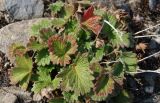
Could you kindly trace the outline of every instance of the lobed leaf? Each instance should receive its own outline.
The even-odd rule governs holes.
[[[90,91],[93,86],[92,80],[95,78],[92,76],[92,73],[89,68],[89,63],[87,59],[86,55],[82,54],[84,55],[79,56],[75,62],[67,68],[58,74],[58,77],[61,77],[63,81],[62,82],[62,86],[65,91],[72,90],[73,90],[76,95],[80,95],[81,94],[83,95],[90,92]]]
[[[61,1],[56,1],[56,2],[49,5],[49,7],[53,14],[57,14],[62,8],[64,5],[65,4]]]
[[[10,80],[11,78],[11,83],[14,84],[15,84],[19,83],[22,88],[27,89],[29,81],[31,77],[32,73],[32,66],[33,64],[31,58],[30,58],[26,56],[17,56],[16,59],[16,65],[12,70]]]
[[[71,61],[70,55],[75,54],[75,53],[77,50],[78,45],[77,44],[75,39],[71,36],[67,35],[63,37],[61,36],[56,35],[52,36],[50,39],[49,37],[48,44],[48,45],[50,53],[50,57],[53,64],[60,64],[62,66],[66,66],[66,64],[70,64],[70,59]]]
[[[136,57],[136,54],[132,52],[123,52],[122,56],[121,57],[122,60],[125,64],[126,71],[133,72],[135,72],[137,67],[137,63],[138,61]]]
[[[31,35],[38,36],[40,34],[40,30],[44,28],[49,28],[53,25],[52,24],[51,20],[47,19],[40,21],[39,23],[35,24],[31,27]]]
[[[50,63],[50,58],[49,54],[48,49],[43,49],[39,51],[38,51],[35,57],[35,62],[36,62],[38,66],[43,66],[51,64]]]
[[[97,101],[101,101],[106,99],[108,95],[112,93],[114,89],[114,80],[110,77],[105,74],[103,74],[99,76],[95,84],[94,93],[96,94],[92,96],[92,99]]]
[[[54,67],[46,66],[44,67],[38,67],[38,74],[37,72],[38,76],[38,80],[34,82],[33,86],[32,91],[34,91],[34,93],[38,93],[44,88],[48,87],[52,87],[52,82],[51,78],[50,73],[53,68]]]

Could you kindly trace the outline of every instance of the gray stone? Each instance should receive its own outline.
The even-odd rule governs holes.
[[[26,91],[21,89],[21,88],[13,86],[9,87],[1,87],[0,90],[0,103],[31,103],[32,100],[31,93],[30,93]]]
[[[2,98],[0,101],[0,103],[16,103],[17,99],[18,98],[14,95],[10,93],[5,93],[7,94],[3,95],[4,96],[0,98]]]
[[[5,11],[4,2],[4,0],[0,0],[0,11]]]
[[[7,56],[9,56],[8,51],[9,46],[13,43],[20,43],[25,46],[26,46],[27,43],[29,39],[29,35],[31,30],[31,26],[36,23],[40,22],[42,20],[47,19],[49,18],[36,18],[38,19],[26,20],[10,24],[0,29],[0,51],[4,52],[4,54],[5,52]]]
[[[5,8],[8,12],[10,16],[14,19],[19,20],[29,19],[33,18],[42,17],[44,9],[44,5],[42,0],[4,0],[5,4],[4,3]]]

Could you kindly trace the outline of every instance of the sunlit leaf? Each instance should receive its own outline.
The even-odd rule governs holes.
[[[63,81],[61,85],[62,85],[62,86],[65,91],[73,90],[76,95],[78,95],[82,94],[82,95],[87,93],[90,92],[90,91],[93,86],[92,80],[95,78],[92,76],[92,73],[89,68],[89,63],[85,54],[84,54],[80,56],[79,56],[74,63],[67,68],[63,71],[58,74],[58,77],[61,77]]]
[[[77,44],[75,39],[71,36],[67,35],[63,37],[61,36],[56,35],[52,36],[50,39],[49,37],[48,44],[48,45],[50,53],[50,57],[53,64],[60,64],[62,66],[66,66],[66,64],[70,64],[70,59],[71,61],[70,55],[75,54],[75,53],[77,50],[78,45]]]
[[[53,23],[51,24],[55,27],[61,27],[66,24],[66,20],[62,18],[54,18],[51,23]]]
[[[27,50],[26,51],[26,47],[25,47],[19,43],[13,43],[9,48],[9,55],[11,58],[15,56],[24,56],[24,54],[25,54]]]
[[[74,5],[70,4],[65,4],[64,8],[65,12],[65,17],[63,18],[67,19],[71,17],[71,15],[72,17],[75,11],[74,8]]]
[[[48,28],[52,26],[52,24],[51,20],[47,19],[46,19],[44,20],[43,20],[33,25],[32,24],[31,31],[32,29],[31,34],[31,35],[38,36],[40,34],[40,30],[44,28]]]
[[[33,64],[31,58],[30,58],[26,56],[20,56],[22,57],[17,56],[16,59],[16,65],[12,70],[10,80],[11,78],[11,83],[15,84],[19,83],[19,84],[22,88],[27,89],[29,81],[31,77],[32,73],[32,66]]]

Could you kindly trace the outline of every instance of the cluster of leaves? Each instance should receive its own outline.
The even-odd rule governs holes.
[[[119,88],[123,88],[123,84],[124,74],[127,72],[136,71],[137,65],[137,61],[136,54],[130,51],[125,50],[131,46],[131,40],[130,34],[125,32],[118,29],[118,22],[115,16],[110,13],[103,8],[99,8],[93,5],[85,4],[81,3],[77,5],[58,1],[50,5],[50,8],[52,12],[53,19],[44,20],[39,23],[32,26],[31,38],[29,42],[26,47],[18,44],[13,44],[10,49],[10,55],[16,57],[16,64],[11,73],[11,82],[20,86],[25,89],[31,89],[35,93],[40,93],[43,89],[48,87],[52,88],[52,92],[59,90],[60,95],[50,101],[54,103],[60,102],[61,103],[71,102],[96,101],[102,101],[108,99],[112,97],[119,99],[124,99],[123,103],[128,103],[129,97],[129,93],[125,90]],[[109,25],[103,22],[104,20],[108,21],[111,24]],[[28,87],[29,83],[34,87]]]

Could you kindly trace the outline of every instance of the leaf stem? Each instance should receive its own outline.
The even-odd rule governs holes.
[[[160,37],[160,35],[145,35],[143,36],[134,36],[134,38],[139,38],[152,37]]]
[[[109,64],[121,62],[118,60],[114,61],[104,62],[99,63],[101,64],[105,64],[109,65]]]
[[[138,62],[142,62],[143,61],[156,55],[160,54],[160,50],[159,52],[157,52],[144,58],[139,60],[138,61]]]
[[[156,27],[160,26],[160,23],[154,26],[149,27],[143,30],[137,32],[133,35],[136,35],[146,31],[150,29],[156,28]]]
[[[137,71],[135,72],[126,72],[130,74],[134,74],[147,73],[145,72],[152,73],[159,73],[160,75],[160,68],[156,70],[145,70],[137,69]]]

